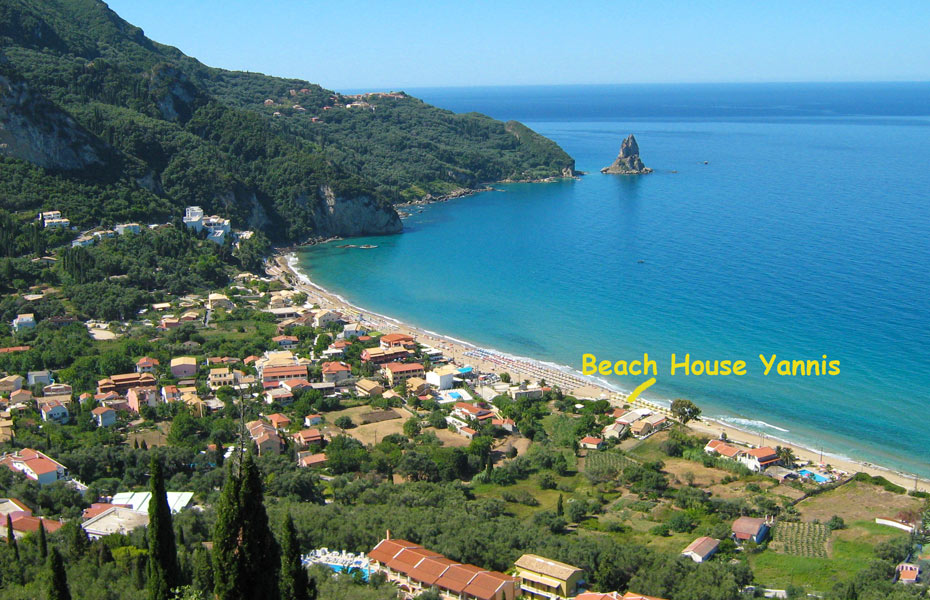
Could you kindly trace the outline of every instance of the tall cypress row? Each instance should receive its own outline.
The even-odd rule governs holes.
[[[280,567],[279,548],[269,527],[267,514],[264,507],[262,486],[259,471],[252,454],[248,452],[243,459],[238,474],[231,468],[217,507],[217,519],[214,531],[214,592],[217,600],[259,600],[279,597],[279,577]]]
[[[244,459],[242,467],[242,481],[239,492],[242,522],[241,561],[241,570],[243,574],[243,600],[261,600],[279,597],[279,584],[280,560],[279,547],[270,528],[263,501],[263,489],[259,469],[255,463],[253,454],[249,452]]]
[[[47,600],[71,600],[71,597],[67,581],[67,577],[61,556],[57,549],[53,548],[51,551],[48,562],[48,569]]]
[[[283,537],[281,543],[281,600],[309,600],[308,586],[309,586],[308,574],[302,562],[299,545],[292,517],[288,512],[284,524]]]
[[[164,481],[163,465],[156,454],[151,461],[151,470],[150,485],[151,497],[148,508],[149,522],[147,533],[149,554],[148,565],[148,596],[150,600],[169,600],[172,590],[182,586],[181,573],[177,557],[177,552],[170,508],[168,504]]]
[[[213,536],[213,567],[214,593],[216,600],[238,600],[240,587],[239,552],[239,538],[241,523],[240,517],[239,496],[240,480],[231,460],[225,483],[216,507],[217,516]]]

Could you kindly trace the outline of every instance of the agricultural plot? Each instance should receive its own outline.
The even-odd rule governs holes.
[[[780,553],[806,557],[827,558],[827,542],[829,538],[830,532],[824,524],[808,522],[796,523],[780,522],[775,525],[772,542],[768,545],[770,549]]]
[[[584,471],[616,471],[618,474],[626,466],[632,463],[636,462],[631,458],[617,452],[591,452],[585,457],[584,466]]]

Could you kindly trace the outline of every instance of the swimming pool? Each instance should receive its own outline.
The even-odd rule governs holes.
[[[830,481],[830,478],[824,476],[806,469],[803,469],[798,472],[803,476],[813,479],[819,483],[825,483]]]

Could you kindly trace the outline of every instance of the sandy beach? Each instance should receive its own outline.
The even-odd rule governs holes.
[[[525,379],[536,381],[542,379],[551,384],[555,383],[564,391],[579,398],[606,399],[616,406],[623,406],[628,392],[548,363],[515,357],[481,348],[460,340],[415,327],[392,318],[365,310],[313,283],[306,274],[296,270],[293,265],[295,257],[291,254],[278,254],[268,262],[267,274],[279,279],[290,287],[307,294],[309,303],[338,311],[382,332],[398,332],[412,335],[422,344],[439,349],[458,366],[471,366],[482,373],[509,373],[514,381]],[[815,467],[829,465],[836,471],[848,473],[864,472],[873,475],[879,475],[908,490],[930,491],[930,481],[876,465],[852,460],[837,455],[824,448],[822,452],[770,436],[741,429],[711,418],[704,417],[688,424],[691,429],[715,438],[723,433],[731,442],[752,447],[763,445],[790,447],[800,462],[808,461]]]

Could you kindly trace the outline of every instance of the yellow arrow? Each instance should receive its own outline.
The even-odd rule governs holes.
[[[653,377],[636,387],[631,394],[627,397],[626,402],[631,405],[638,397],[642,392],[650,387],[656,383],[656,379],[657,378]]]

